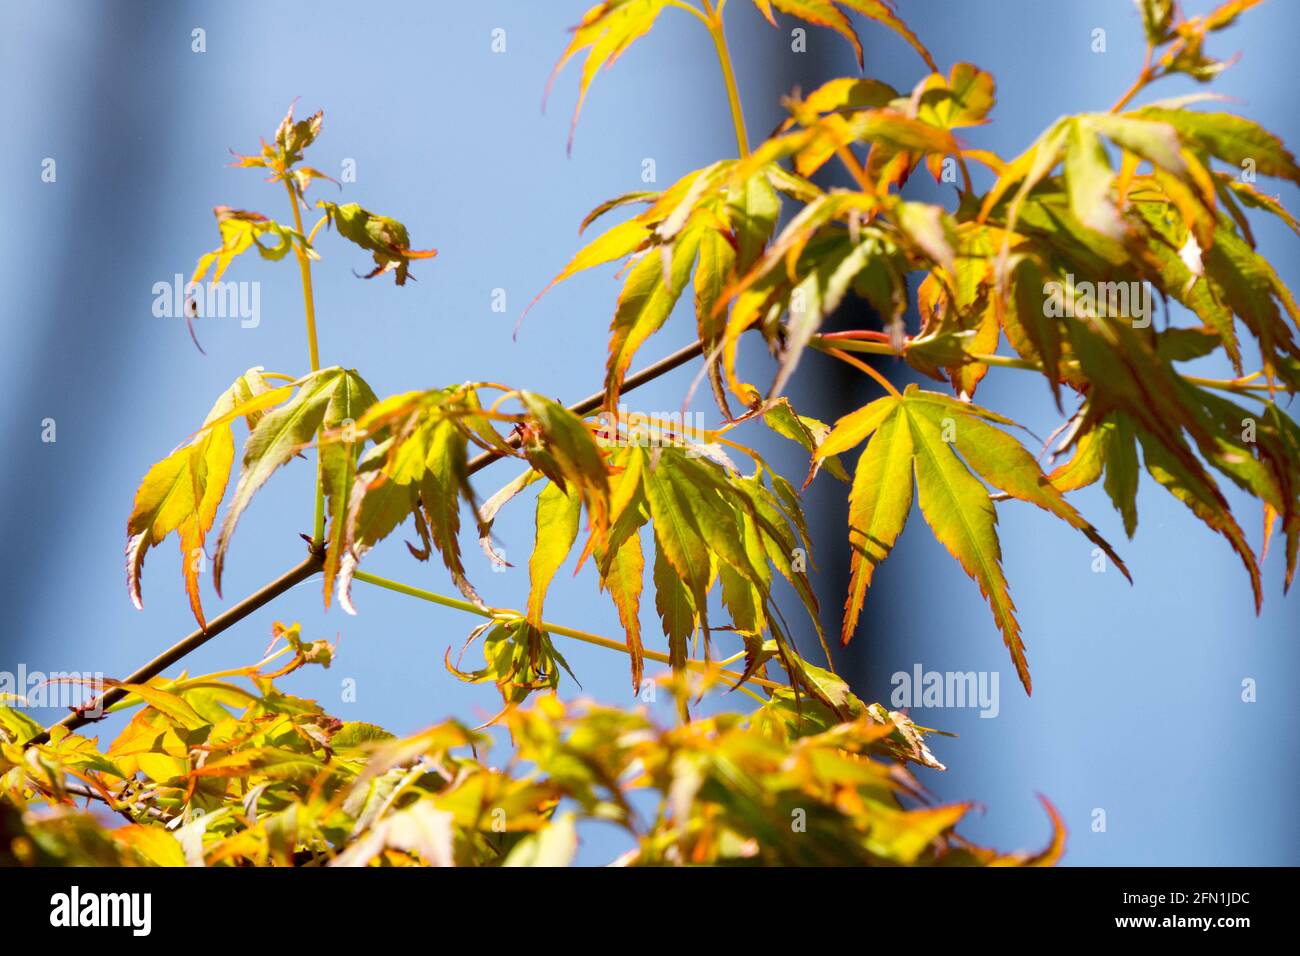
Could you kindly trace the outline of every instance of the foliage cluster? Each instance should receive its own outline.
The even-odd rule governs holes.
[[[303,665],[330,665],[332,647],[277,625],[276,650],[250,669],[118,683],[104,701],[136,713],[107,747],[79,732],[81,713],[46,734],[16,709],[0,706],[0,825],[11,862],[251,864],[531,864],[569,861],[581,819],[625,827],[636,845],[622,863],[1053,863],[1064,845],[1061,825],[1041,855],[1007,855],[970,845],[954,832],[970,805],[933,805],[908,767],[940,767],[909,718],[860,701],[834,672],[809,571],[812,547],[796,486],[735,436],[760,422],[808,450],[810,483],[823,469],[848,485],[851,579],[838,638],[852,639],[876,569],[899,538],[915,498],[927,526],[980,589],[1027,693],[1031,671],[996,535],[999,503],[1029,501],[1079,531],[1127,575],[1123,561],[1065,495],[1100,480],[1132,536],[1142,469],[1234,548],[1262,601],[1259,565],[1271,536],[1280,531],[1289,587],[1300,555],[1300,430],[1278,402],[1300,388],[1300,305],[1256,247],[1248,214],[1277,216],[1299,234],[1300,226],[1254,176],[1300,182],[1296,160],[1273,134],[1237,114],[1197,109],[1207,95],[1130,104],[1154,80],[1179,73],[1208,83],[1226,66],[1204,52],[1210,38],[1258,0],[1231,0],[1205,16],[1186,18],[1170,0],[1138,0],[1149,52],[1134,86],[1110,110],[1062,117],[1014,159],[966,145],[965,132],[988,122],[995,100],[994,77],[968,62],[943,70],[885,0],[752,0],[769,21],[781,13],[841,33],[862,57],[850,12],[891,29],[916,51],[927,70],[909,92],[871,78],[843,77],[785,101],[789,119],[769,138],[750,148],[723,29],[723,0],[605,0],[584,15],[558,65],[583,58],[575,121],[595,77],[670,10],[697,18],[714,38],[737,132],[738,155],[689,173],[659,193],[633,192],[600,205],[581,226],[639,207],[589,241],[551,284],[608,263],[624,264],[600,398],[568,408],[535,392],[482,380],[379,398],[356,370],[319,365],[311,275],[321,229],[337,232],[403,286],[421,259],[403,224],[354,204],[316,203],[321,220],[305,232],[306,192],[324,174],[304,163],[323,118],[286,116],[270,142],[235,165],[263,170],[288,193],[292,223],[217,206],[220,246],[200,259],[193,279],[219,278],[242,253],[298,262],[305,300],[310,370],[293,376],[249,368],[216,401],[198,430],[144,475],[128,521],[127,583],[138,607],[146,554],[174,533],[185,557],[201,553],[229,496],[212,552],[216,593],[241,513],[274,472],[314,448],[319,476],[309,571],[321,571],[323,600],[353,613],[358,580],[480,615],[481,668],[447,657],[456,677],[497,686],[514,753],[491,764],[485,734],[450,720],[406,737],[336,718],[273,683]],[[689,291],[700,353],[721,421],[713,430],[616,416],[634,359]],[[647,660],[670,665],[656,680],[678,700],[679,724],[660,728],[641,712],[561,702],[556,695],[566,664],[556,638],[578,639],[627,653],[633,692],[645,686]],[[536,536],[523,611],[487,607],[467,576],[461,542],[467,512],[490,558],[495,515],[536,484]],[[1063,418],[1048,471],[1018,439],[1016,422],[973,401],[991,367],[1040,374]],[[811,348],[876,380],[885,394],[830,425],[796,412],[784,392]],[[543,613],[551,578],[575,551],[615,602],[624,633],[617,641],[548,622]],[[405,524],[416,560],[438,558],[460,596],[439,595],[365,573],[365,555]],[[1225,479],[1260,503],[1264,544],[1253,549],[1219,484]],[[752,713],[693,718],[691,701],[729,687],[758,699]],[[939,386],[900,390],[861,355],[897,356]],[[775,360],[770,378],[756,385],[737,360],[744,336],[761,337]],[[902,186],[916,173],[956,187],[949,207],[904,198]],[[470,475],[503,458],[522,466],[517,477],[481,501]],[[824,319],[847,300],[866,304],[876,327],[823,333]],[[1238,375],[1222,381],[1190,375],[1179,366],[1219,352]],[[184,587],[201,632],[207,627],[196,562],[186,560]],[[1152,288],[1166,306],[1159,324],[1116,289]],[[788,622],[775,601],[779,581],[798,597],[807,621]],[[130,821],[115,830],[74,804],[94,800]],[[649,585],[663,636],[642,634],[641,609]],[[236,429],[248,426],[233,494]],[[851,187],[819,186],[837,166]],[[815,636],[828,668],[804,657]]]

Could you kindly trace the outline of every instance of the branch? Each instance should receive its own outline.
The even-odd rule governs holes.
[[[145,684],[164,670],[290,589],[321,570],[323,563],[323,552],[313,551],[303,562],[208,622],[207,630],[196,630],[127,677],[122,684]],[[102,712],[129,694],[119,685],[106,691],[102,696],[75,710],[56,724],[72,730],[99,719],[85,715],[91,709]],[[26,742],[25,746],[47,743],[51,734],[49,729]]]
[[[1117,113],[1133,99],[1142,88],[1158,77],[1157,72],[1152,67],[1152,62],[1154,51],[1152,43],[1148,41],[1143,64],[1138,76],[1133,83],[1108,111],[1112,113]]]
[[[704,343],[698,340],[625,379],[620,392],[624,394],[675,369],[703,353]],[[567,407],[569,411],[580,416],[586,415],[601,407],[606,396],[605,391],[595,393]],[[467,474],[473,474],[503,456],[499,451],[485,451],[469,461],[467,469]],[[518,435],[512,435],[506,442],[512,447],[518,447],[521,440]]]
[[[313,546],[310,555],[300,564],[211,620],[206,629],[196,630],[127,677],[122,683],[143,684],[232,626],[323,569],[323,550]],[[698,340],[626,379],[622,390],[626,393],[673,370],[703,353],[703,343]],[[86,715],[90,709],[102,711],[124,698],[128,692],[119,687],[114,687],[53,725],[74,730],[97,719]],[[568,407],[574,414],[585,415],[600,407],[604,398],[604,392],[598,392]],[[466,473],[473,474],[502,457],[498,452],[485,452],[469,462]],[[52,727],[26,742],[25,747],[48,743]],[[521,439],[513,435],[508,443],[516,447]]]

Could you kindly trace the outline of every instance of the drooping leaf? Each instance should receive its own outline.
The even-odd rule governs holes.
[[[219,534],[213,568],[214,585],[220,594],[225,557],[234,530],[241,515],[253,497],[274,471],[289,461],[314,441],[321,429],[335,429],[358,419],[365,408],[374,401],[374,394],[356,372],[335,367],[315,372],[297,382],[297,391],[290,400],[262,416],[250,434],[243,453],[240,478]]]
[[[192,611],[201,629],[207,627],[199,592],[199,573],[205,562],[204,543],[226,489],[234,454],[234,442],[229,413],[238,408],[249,409],[247,417],[250,427],[254,427],[263,413],[247,405],[252,399],[267,395],[266,400],[287,397],[281,390],[272,390],[265,382],[260,368],[253,368],[240,377],[214,404],[200,433],[149,470],[137,491],[127,529],[127,583],[132,602],[138,609],[142,608],[140,577],[146,552],[173,531],[178,532],[185,585]]]
[[[1001,551],[996,532],[996,513],[985,489],[953,455],[940,430],[928,416],[914,412],[905,406],[904,410],[916,450],[914,461],[920,508],[935,535],[977,583],[992,609],[995,621],[1009,649],[1018,674],[1027,692],[1031,691],[1031,682],[1015,610],[1001,565]]]
[[[547,96],[557,75],[569,61],[584,50],[588,51],[582,70],[577,100],[571,120],[568,145],[571,152],[576,125],[590,86],[600,69],[611,66],[633,42],[649,32],[658,16],[668,5],[668,0],[604,0],[587,10],[578,26],[572,29],[573,36],[554,69],[547,85]]]
[[[631,268],[612,321],[606,377],[607,406],[612,409],[617,407],[622,382],[638,349],[648,338],[662,327],[688,283],[700,241],[700,230],[693,228],[681,234],[673,244],[661,247],[662,255],[654,249],[648,252]]]
[[[669,561],[658,533],[655,533],[655,558],[653,568],[653,580],[655,587],[655,606],[662,623],[664,635],[668,638],[671,666],[676,670],[683,668],[688,655],[688,645],[696,630],[696,603],[691,589]]]
[[[273,261],[281,260],[295,244],[310,258],[318,258],[304,237],[293,229],[281,225],[257,213],[236,209],[226,206],[218,206],[213,209],[221,236],[221,247],[200,257],[190,281],[194,283],[203,282],[211,269],[211,282],[218,282],[234,258],[255,247],[262,258]]]
[[[602,534],[609,522],[609,482],[601,450],[591,432],[579,417],[554,401],[529,391],[521,391],[516,394],[529,416],[524,429],[523,451],[534,467],[564,487],[571,486],[578,491],[587,510],[593,529]]]
[[[948,420],[952,420],[952,443],[971,468],[987,482],[1007,494],[1040,507],[1080,531],[1107,554],[1125,576],[1130,577],[1127,568],[1109,544],[1064,498],[1043,473],[1036,460],[1009,434],[984,422],[976,415],[967,414],[962,404],[916,394],[908,405],[909,411],[925,416],[941,431]]]
[[[644,585],[644,557],[639,533],[633,532],[626,537],[607,560],[600,561],[601,567],[606,569],[601,578],[602,585],[610,594],[617,608],[620,623],[625,633],[631,664],[631,679],[634,694],[641,691],[644,671],[644,655],[639,616],[642,590]]]
[[[409,275],[411,260],[434,258],[437,254],[437,249],[413,250],[406,226],[396,220],[369,212],[355,203],[341,205],[321,200],[317,205],[324,210],[330,224],[338,229],[341,236],[371,253],[376,267],[362,277],[369,279],[388,272],[394,272],[397,286],[404,285]]]
[[[845,451],[864,440],[870,440],[857,465],[849,501],[850,585],[841,637],[846,644],[854,632],[865,596],[877,566],[888,555],[904,526],[911,505],[913,478],[923,515],[935,535],[977,583],[988,602],[1027,692],[1030,682],[1019,626],[1001,563],[994,504],[981,479],[1008,495],[1038,505],[1077,529],[1104,551],[1127,576],[1123,563],[1106,541],[1065,499],[1019,442],[994,425],[1012,425],[1008,419],[969,403],[911,386],[900,396],[886,396],[840,419],[818,448],[816,459]],[[1062,487],[1078,487],[1097,479],[1100,465],[1071,482],[1058,472]]]
[[[846,645],[856,631],[859,615],[876,567],[889,553],[903,528],[912,504],[913,441],[909,422],[898,412],[900,404],[897,400],[881,399],[890,405],[890,412],[879,425],[858,462],[849,499],[850,584],[841,631],[841,642]]]
[[[860,69],[863,65],[863,53],[861,44],[851,23],[840,8],[850,10],[890,28],[906,40],[933,71],[938,70],[930,53],[916,36],[899,17],[888,0],[754,0],[755,5],[772,25],[777,25],[772,13],[773,8],[819,26],[834,30],[850,42],[853,47]]]
[[[336,589],[343,609],[354,612],[350,594],[351,579],[362,557],[408,517],[413,515],[422,546],[408,546],[417,558],[424,560],[436,549],[458,589],[474,604],[486,607],[465,574],[459,541],[461,501],[476,507],[475,494],[468,480],[468,444],[471,437],[501,453],[512,451],[480,404],[476,388],[470,385],[397,394],[371,405],[356,421],[355,436],[375,440],[378,444],[361,458],[351,493]]]
[[[577,536],[582,500],[576,489],[568,492],[555,483],[548,483],[538,496],[536,512],[536,538],[529,564],[530,586],[526,615],[533,625],[541,627],[543,602],[551,580],[569,553]]]

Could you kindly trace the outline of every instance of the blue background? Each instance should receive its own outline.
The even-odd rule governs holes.
[[[564,150],[579,67],[562,74],[544,116],[540,93],[584,3],[117,3],[11,0],[0,11],[0,90],[6,142],[0,160],[8,227],[0,235],[0,394],[3,441],[0,669],[127,672],[192,628],[173,538],[148,556],[143,614],[126,599],[122,555],[131,496],[143,473],[195,428],[218,393],[251,364],[295,375],[307,369],[300,292],[293,264],[238,260],[228,278],[261,281],[261,325],[251,330],[227,319],[199,323],[200,355],[180,320],[152,316],[153,290],[218,243],[210,207],[220,203],[288,219],[284,192],[224,163],[270,134],[294,96],[301,115],[324,106],[325,128],[308,161],[334,176],[349,157],[358,173],[341,197],[404,221],[416,247],[441,250],[406,288],[355,279],[369,257],[323,234],[315,277],[322,362],[357,367],[380,395],[471,379],[498,380],[573,400],[598,386],[617,285],[606,268],[550,292],[511,339],[518,313],[576,251],[580,216],[603,199],[639,188],[644,159],[654,159],[660,187],[736,148],[711,42],[696,20],[674,9],[592,88],[570,159]],[[1006,848],[1040,846],[1048,826],[1033,794],[1051,797],[1071,830],[1067,861],[1076,864],[1278,864],[1298,862],[1295,686],[1297,598],[1282,598],[1278,555],[1267,560],[1264,615],[1252,615],[1247,577],[1227,546],[1148,480],[1139,495],[1140,529],[1131,543],[1099,490],[1080,492],[1076,503],[1122,551],[1138,583],[1092,573],[1090,543],[1026,505],[999,508],[1006,567],[1028,642],[1036,694],[1024,698],[979,592],[915,517],[877,579],[859,635],[841,663],[864,698],[887,699],[895,670],[999,670],[1001,715],[985,721],[969,710],[915,710],[917,721],[961,734],[934,747],[951,770],[923,776],[938,796],[983,803],[967,835]],[[1106,108],[1128,86],[1142,59],[1141,29],[1131,3],[915,2],[900,11],[944,66],[965,59],[993,72],[1000,86],[992,124],[967,134],[970,143],[1014,156],[1060,113]],[[440,660],[477,622],[462,615],[357,584],[358,618],[321,610],[318,587],[307,583],[188,659],[192,673],[256,661],[274,620],[301,621],[307,636],[342,640],[334,668],[295,674],[286,685],[338,714],[405,732],[449,715],[477,721],[495,712],[495,692],[455,681]],[[807,54],[791,53],[788,20],[774,31],[742,0],[730,3],[727,26],[753,140],[780,122],[780,95],[856,69],[844,40],[809,27]],[[1281,65],[1291,62],[1298,8],[1274,1],[1211,41],[1212,54],[1246,53],[1215,88],[1293,145],[1300,135]],[[299,532],[310,531],[312,467],[295,461],[259,493],[235,536],[225,581],[228,599],[244,595],[301,559]],[[833,628],[844,587],[844,487],[822,477],[806,499],[820,544],[823,620]],[[520,499],[497,524],[515,570],[497,576],[467,538],[470,575],[491,604],[516,607],[524,600],[533,509]],[[1041,378],[1008,372],[989,376],[978,399],[1045,435],[1060,423]],[[618,634],[613,608],[587,571],[552,588],[547,618],[600,633]],[[832,420],[874,394],[811,355],[794,395],[802,411]],[[607,703],[630,702],[623,657],[564,642],[585,693]],[[925,68],[892,33],[863,24],[868,73],[910,90]],[[451,586],[435,566],[414,564],[396,536],[368,558],[367,569],[447,593]],[[1294,237],[1270,222],[1257,226],[1262,247],[1292,286],[1299,284]],[[682,370],[635,394],[635,409],[676,410],[693,373]],[[644,362],[691,341],[694,322],[683,308],[642,353]],[[585,833],[582,861],[605,861],[626,844],[605,827]],[[741,432],[796,477],[805,463],[754,425]],[[475,480],[484,497],[514,474],[504,464]],[[1258,509],[1242,500],[1237,514],[1257,542]],[[1192,85],[1170,79],[1142,99],[1188,93]],[[1259,702],[1241,703],[1241,680],[1258,681]],[[57,443],[41,443],[41,421],[57,420]],[[57,182],[40,181],[43,158],[57,160]],[[357,681],[357,703],[340,701],[341,681]],[[505,28],[507,52],[491,52],[491,30]],[[206,30],[206,53],[190,52],[193,28]],[[1107,52],[1091,52],[1093,29],[1107,30]],[[505,315],[490,310],[495,288],[509,297]],[[1295,188],[1263,185],[1296,208]],[[1093,809],[1106,810],[1107,832],[1092,832]],[[918,181],[908,189],[933,200],[944,194]],[[339,199],[333,186],[317,184],[310,196]],[[646,633],[659,632],[647,599]],[[206,589],[209,615],[223,605]]]

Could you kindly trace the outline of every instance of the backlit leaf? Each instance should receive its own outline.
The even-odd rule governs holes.
[[[127,566],[128,591],[135,606],[142,609],[140,578],[146,552],[173,531],[178,533],[186,591],[195,617],[201,628],[207,627],[199,594],[199,573],[205,562],[204,543],[226,489],[234,454],[234,440],[229,420],[232,410],[247,406],[248,401],[271,392],[259,368],[249,369],[216,401],[205,421],[203,431],[149,470],[138,489],[128,523]],[[248,413],[250,427],[255,426],[263,413],[255,410]]]
[[[362,277],[368,279],[389,272],[394,272],[397,286],[404,285],[409,275],[411,260],[434,258],[437,254],[437,249],[413,250],[406,226],[396,220],[369,212],[354,202],[341,206],[325,200],[316,204],[324,210],[330,224],[336,228],[341,236],[371,253],[376,267]]]

